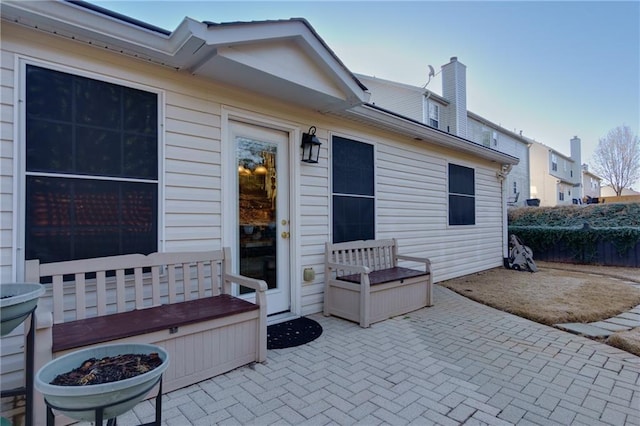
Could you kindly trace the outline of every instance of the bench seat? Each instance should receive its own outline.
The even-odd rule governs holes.
[[[53,352],[59,352],[82,347],[165,330],[174,330],[179,327],[250,311],[259,310],[259,305],[225,294],[221,295],[172,304],[167,304],[149,308],[72,321],[53,325]]]
[[[428,272],[402,267],[394,267],[385,269],[369,272],[369,280],[371,285],[375,285],[382,284],[394,281],[399,281],[401,282],[406,279],[421,276],[429,275]],[[361,274],[351,274],[338,277],[339,280],[351,282],[360,284]]]
[[[361,327],[368,327],[373,323],[432,305],[432,273],[429,259],[397,254],[397,242],[394,238],[383,240],[366,240],[326,244],[325,263],[324,316],[332,315],[352,321],[358,322]],[[399,266],[399,261],[405,262],[407,266]],[[414,264],[421,265],[413,269]]]

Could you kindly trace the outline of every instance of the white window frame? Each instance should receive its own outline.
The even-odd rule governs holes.
[[[17,121],[18,125],[16,132],[18,140],[24,142],[18,143],[19,147],[14,158],[14,167],[17,177],[14,181],[14,221],[13,244],[16,249],[14,253],[14,274],[17,280],[24,278],[26,231],[25,227],[26,217],[26,126],[26,70],[29,65],[48,69],[125,87],[146,91],[157,95],[158,133],[157,145],[158,153],[158,177],[154,181],[157,185],[157,196],[158,200],[157,211],[157,245],[158,251],[164,251],[165,236],[164,223],[164,213],[165,209],[164,196],[164,145],[165,111],[164,104],[166,96],[165,91],[155,87],[140,84],[91,71],[19,55],[16,59],[17,81]],[[86,175],[60,174],[59,177],[73,177],[86,178]],[[126,181],[129,179],[116,178],[112,180]],[[36,175],[51,175],[37,172]]]
[[[427,122],[426,124],[439,130],[440,118],[440,105],[436,103],[431,101],[427,101]]]

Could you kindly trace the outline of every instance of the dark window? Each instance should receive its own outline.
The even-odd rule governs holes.
[[[100,81],[29,65],[26,71],[26,216],[25,259],[39,258],[42,263],[131,253],[150,253],[157,250],[158,161],[158,102],[156,94]]]
[[[474,169],[453,164],[449,164],[448,170],[449,174],[449,225],[475,225],[475,182]]]
[[[333,243],[375,238],[374,160],[372,145],[334,136],[332,144],[333,207]]]

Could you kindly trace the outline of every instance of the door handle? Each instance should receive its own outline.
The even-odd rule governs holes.
[[[284,231],[281,233],[281,237],[285,239],[288,239],[290,237],[290,233],[286,231]]]

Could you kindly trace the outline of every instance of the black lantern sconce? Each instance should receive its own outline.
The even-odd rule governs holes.
[[[302,150],[302,162],[311,163],[318,163],[321,142],[319,140],[315,135],[316,130],[316,126],[310,126],[308,133],[303,133],[301,146]]]

